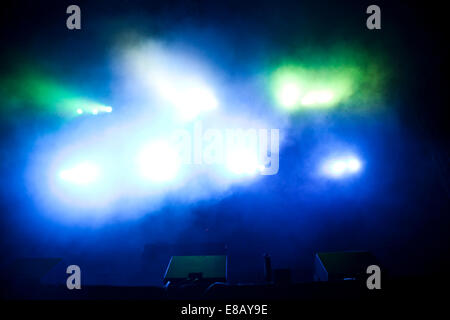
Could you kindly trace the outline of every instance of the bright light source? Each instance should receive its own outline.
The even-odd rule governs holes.
[[[274,79],[273,90],[274,94],[277,104],[286,109],[294,109],[299,106],[303,93],[304,88],[304,84],[300,75],[302,73],[295,69],[286,68],[282,68],[275,73]]]
[[[107,112],[108,113],[112,112],[112,107],[108,106],[101,106],[99,109],[99,111],[103,112]]]
[[[91,113],[94,115],[96,115],[100,113],[108,113],[112,112],[112,107],[108,106],[104,106],[100,105],[96,107],[94,107],[91,111]]]
[[[62,180],[71,183],[79,185],[84,185],[89,184],[95,182],[99,178],[100,172],[99,167],[92,163],[87,162],[83,162],[71,168],[60,171],[59,176]]]
[[[301,96],[301,90],[298,84],[292,82],[288,82],[288,83],[283,84],[281,88],[278,96],[279,102],[283,107],[290,108],[295,106],[299,103]]]
[[[171,103],[176,109],[177,113],[185,120],[191,120],[195,118],[200,114],[218,108],[219,103],[212,89],[205,85],[199,83],[195,84],[186,85],[185,81],[171,82],[163,78],[156,81],[156,87],[159,93],[163,98]]]
[[[215,96],[211,89],[205,86],[198,86],[196,87],[187,88],[183,93],[182,91],[176,102],[177,106],[183,114],[184,117],[188,119],[193,119],[199,114],[203,112],[211,110],[216,109],[218,105],[218,101]]]
[[[233,150],[227,154],[226,161],[226,166],[229,171],[234,174],[239,175],[253,175],[265,168],[259,163],[257,152],[255,151],[253,152],[247,149],[241,149],[239,150]]]
[[[357,76],[361,71],[351,66],[344,65],[334,66],[314,66],[291,64],[287,64],[276,69],[272,76],[272,90],[276,99],[276,103],[290,112],[296,112],[303,108],[333,107],[348,99],[355,91]]]
[[[322,171],[326,176],[333,178],[339,178],[354,174],[360,171],[362,167],[361,161],[357,158],[353,156],[349,156],[347,157],[335,158],[327,161],[323,164]]]
[[[180,167],[179,157],[177,151],[164,141],[158,141],[149,144],[142,149],[138,156],[137,160],[140,173],[146,180],[157,182],[165,182],[173,180],[178,174]]]
[[[320,91],[312,91],[308,92],[305,96],[303,96],[301,100],[301,104],[305,106],[309,106],[326,105],[331,103],[333,99],[334,95],[332,91],[328,90],[322,90]]]
[[[343,174],[347,169],[347,165],[345,161],[342,161],[338,160],[331,164],[330,169],[330,173],[334,176],[339,176]]]
[[[349,171],[350,172],[358,172],[361,168],[362,165],[361,164],[360,160],[359,160],[355,158],[351,158],[347,160],[347,168]]]
[[[77,111],[78,114],[82,114],[83,112],[84,111],[80,108],[78,108]]]
[[[160,65],[156,66],[150,70],[146,80],[148,84],[164,102],[167,102],[169,107],[174,107],[176,114],[180,116],[183,120],[192,120],[202,113],[218,108],[219,103],[215,93],[209,82],[201,76],[199,71],[189,70],[190,66],[185,66],[185,61],[179,69],[170,64],[166,65],[169,62],[165,61]],[[173,63],[177,64],[177,58]],[[148,62],[151,64],[155,62]]]
[[[322,104],[330,103],[334,97],[334,93],[332,91],[326,90],[321,90],[323,91],[318,91],[316,94],[316,99],[317,103]]]

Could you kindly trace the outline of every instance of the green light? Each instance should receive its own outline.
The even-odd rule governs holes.
[[[12,74],[8,78],[0,80],[0,90],[4,93],[2,96],[3,102],[1,107],[1,111],[13,111],[21,106],[29,106],[38,111],[44,111],[48,113],[70,118],[76,116],[86,113],[94,113],[94,109],[98,112],[112,112],[112,108],[96,102],[82,96],[77,92],[65,86],[59,81],[51,78],[31,68],[23,68]]]
[[[286,107],[289,108],[294,106],[297,105],[300,100],[301,96],[301,91],[299,87],[299,86],[294,83],[286,83],[280,90],[280,97],[279,97],[281,105]]]
[[[112,107],[99,104],[86,99],[70,99],[66,101],[65,100],[64,104],[72,108],[77,108],[76,111],[77,114],[81,115],[85,113],[89,113],[93,115],[96,115],[100,113],[111,113],[112,111]]]
[[[332,107],[343,101],[353,93],[354,79],[352,72],[344,67],[326,69],[322,68],[314,69],[310,68],[289,66],[280,68],[275,73],[273,77],[273,88],[275,95],[276,103],[281,107],[290,111],[294,111],[303,107],[310,108]]]
[[[323,90],[319,91],[311,91],[307,93],[302,97],[301,101],[301,105],[304,106],[328,106],[332,104],[335,96],[334,92],[330,90]]]
[[[303,94],[302,89],[303,85],[299,76],[295,71],[288,68],[278,70],[275,76],[275,85],[274,89],[277,102],[280,106],[286,109],[293,109],[297,107],[300,103]]]
[[[55,106],[61,115],[68,115],[70,109],[70,114],[82,115],[88,113],[86,114],[91,114],[95,115],[101,112],[111,112],[112,108],[98,103],[86,98],[71,98],[67,97],[57,101],[55,101]]]
[[[338,106],[343,107],[373,108],[381,105],[386,87],[385,83],[390,74],[388,66],[382,55],[368,52],[363,48],[357,47],[347,47],[338,46],[325,50],[317,50],[313,48],[303,48],[294,54],[295,58],[289,58],[273,69],[270,79],[271,92],[276,106],[289,112],[296,112],[301,110],[334,108]]]

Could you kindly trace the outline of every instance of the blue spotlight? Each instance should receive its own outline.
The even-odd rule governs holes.
[[[360,160],[356,158],[351,158],[347,160],[347,170],[351,173],[355,173],[360,171],[362,165]]]
[[[184,118],[189,120],[194,118],[201,113],[207,111],[211,110],[216,109],[218,105],[218,101],[216,97],[211,89],[205,86],[198,85],[186,89],[184,93],[180,96],[180,100],[177,102],[177,106],[182,114]]]
[[[219,104],[218,100],[213,90],[208,86],[198,81],[197,82],[190,79],[179,80],[175,81],[178,78],[168,80],[162,77],[155,80],[155,87],[157,88],[158,92],[165,100],[170,102],[176,109],[177,115],[184,120],[192,120],[202,113],[216,109]]]
[[[137,158],[137,162],[140,173],[141,176],[147,180],[154,182],[168,182],[175,179],[180,169],[180,162],[178,152],[165,141],[155,141],[145,146],[139,153]]]
[[[354,156],[347,156],[345,157],[339,157],[327,160],[323,163],[322,168],[322,173],[327,176],[331,178],[341,178],[349,176],[357,173],[361,171],[362,167],[361,160]]]
[[[229,151],[226,158],[226,167],[232,174],[241,176],[246,175],[255,175],[263,169],[265,168],[261,165],[258,158],[258,153],[254,150],[242,149],[238,149]]]
[[[60,171],[59,174],[60,179],[66,182],[77,185],[85,185],[90,184],[97,181],[100,175],[100,171],[99,167],[95,164],[88,162],[83,162],[75,166],[67,169],[65,169]]]

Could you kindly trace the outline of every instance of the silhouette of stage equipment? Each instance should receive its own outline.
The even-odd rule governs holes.
[[[345,251],[341,252],[332,252],[316,253],[314,264],[314,281],[330,281],[353,280],[361,280],[367,278],[367,274],[366,271],[368,266],[373,265],[379,265],[376,259],[370,252],[364,251]]]

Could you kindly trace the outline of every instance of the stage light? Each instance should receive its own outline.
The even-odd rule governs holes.
[[[251,150],[241,149],[239,150],[234,150],[230,151],[226,158],[226,166],[229,172],[235,175],[254,175],[264,168],[259,162],[257,152],[252,152]]]
[[[347,169],[346,163],[343,161],[337,160],[331,164],[330,169],[330,174],[334,176],[341,176]]]
[[[275,70],[272,76],[271,83],[275,99],[277,105],[291,112],[295,112],[301,109],[314,108],[333,107],[344,101],[353,95],[357,84],[357,80],[360,75],[360,70],[350,65],[327,66],[301,65],[290,64],[282,67]]]
[[[350,173],[351,172],[358,172],[361,168],[361,163],[359,159],[353,158],[351,158],[347,160],[347,167]]]
[[[332,102],[334,97],[334,93],[330,90],[322,90],[318,91],[311,91],[304,95],[301,100],[301,104],[304,106],[321,106],[328,105]]]
[[[100,109],[101,111],[109,113],[112,112],[112,107],[110,106],[104,106],[100,107]]]
[[[73,167],[59,171],[59,178],[66,182],[77,185],[86,185],[94,182],[98,180],[100,174],[100,170],[98,166],[92,163],[88,162],[83,162]]]
[[[202,113],[218,108],[219,103],[212,89],[200,81],[194,81],[191,79],[183,79],[182,74],[179,79],[174,75],[172,80],[161,77],[155,81],[155,87],[161,97],[175,108],[176,114],[184,120],[192,120]]]
[[[137,161],[140,174],[144,179],[155,182],[167,182],[175,179],[180,169],[180,163],[179,156],[176,150],[170,146],[166,141],[155,141],[145,146],[138,155]]]
[[[76,110],[76,113],[79,115],[88,114],[97,115],[101,113],[108,113],[112,112],[112,108],[111,106],[107,106],[91,101],[87,99],[79,98],[81,99],[71,99],[64,101],[64,108],[72,108],[72,110]]]
[[[90,106],[91,110],[91,113],[94,115],[96,115],[100,113],[111,113],[112,111],[112,107],[110,106],[96,105],[94,106]]]
[[[339,157],[331,159],[325,161],[322,167],[322,173],[327,176],[331,178],[341,178],[358,173],[362,167],[362,163],[357,157],[353,156],[349,156],[345,157]]]
[[[186,88],[180,95],[177,99],[176,104],[178,108],[182,114],[183,118],[190,120],[196,117],[201,113],[207,111],[211,110],[216,109],[218,105],[218,101],[213,92],[209,87],[199,85],[194,87]]]
[[[282,107],[286,109],[293,109],[297,107],[301,101],[302,95],[303,84],[298,72],[289,68],[284,68],[277,71],[274,77],[274,92],[277,103]]]
[[[216,109],[220,103],[215,89],[213,85],[214,81],[211,76],[211,74],[203,63],[183,52],[176,50],[172,50],[157,43],[151,41],[141,47],[137,48],[130,48],[124,52],[124,66],[128,75],[137,86],[142,88],[142,98],[144,102],[149,99],[156,100],[158,105],[172,113],[178,120],[189,121],[206,112]]]
[[[35,72],[34,70],[29,70],[26,68],[16,74],[13,83],[17,83],[17,88],[13,88],[14,96],[17,96],[18,101],[23,101],[29,103],[43,111],[54,112],[58,115],[71,118],[72,117],[86,113],[91,113],[95,108],[100,109],[104,105],[82,95],[79,95],[78,90],[65,86],[61,79],[52,79],[47,75]]]
[[[280,90],[279,97],[280,104],[284,107],[289,108],[293,107],[299,103],[301,96],[301,91],[298,85],[294,83],[285,83]]]

